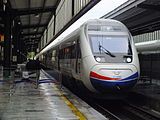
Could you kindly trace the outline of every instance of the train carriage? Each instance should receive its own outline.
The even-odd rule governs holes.
[[[79,28],[75,31],[70,34],[65,38],[52,47],[50,50],[45,52],[45,58],[45,60],[47,56],[46,65],[52,69],[55,69],[61,72],[65,76],[72,79],[79,83],[82,83],[87,89],[93,93],[101,93],[105,94],[109,93],[129,91],[136,83],[139,77],[140,73],[139,66],[139,62],[136,49],[135,48],[132,36],[126,27],[120,22],[115,20],[107,19],[93,19],[95,20],[90,20],[85,23]],[[69,83],[71,79],[67,81],[73,88],[74,86],[73,82]],[[42,53],[39,57],[44,58]]]

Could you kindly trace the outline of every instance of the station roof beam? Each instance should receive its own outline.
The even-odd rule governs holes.
[[[40,25],[35,24],[33,25],[25,25],[21,26],[21,29],[27,29],[31,28],[44,27],[48,25],[49,24],[38,24]]]
[[[22,9],[14,10],[14,14],[18,16],[27,15],[32,14],[36,14],[34,15],[38,14],[48,12],[54,11],[55,13],[56,7],[52,6],[54,7],[47,7],[41,8],[43,7],[37,8],[32,8],[28,9],[26,8]],[[13,11],[13,10],[12,9],[12,11]]]
[[[139,4],[137,7],[150,10],[160,11],[160,5],[156,5],[146,4]]]
[[[26,41],[39,40],[40,40],[40,37],[36,37],[26,36],[28,37],[23,37],[22,40]]]
[[[44,33],[42,32],[35,32],[33,33],[28,33],[24,34],[26,33],[21,34],[21,36],[29,36],[38,35],[42,35]]]
[[[40,41],[40,36],[42,36],[44,32],[45,28],[47,28],[49,22],[51,18],[55,13],[57,7],[61,0],[8,0],[9,4],[10,2],[11,8],[10,10],[13,15],[14,15],[17,20],[18,18],[18,23],[20,26],[20,31],[21,40],[25,40],[23,39],[27,37],[32,38],[32,37],[34,38],[30,40],[35,40],[33,39],[38,38]],[[27,46],[25,47],[29,47],[31,46]]]

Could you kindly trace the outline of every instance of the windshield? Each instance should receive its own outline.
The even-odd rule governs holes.
[[[90,35],[90,38],[92,47],[93,53],[101,53],[100,48],[99,50],[99,46],[103,46],[103,48],[104,48],[108,51],[113,54],[116,53],[130,54],[131,53],[128,37],[126,36],[114,36],[98,35]]]

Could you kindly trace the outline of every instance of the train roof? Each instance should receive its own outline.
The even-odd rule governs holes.
[[[112,24],[123,25],[125,25],[119,21],[112,19],[91,19],[87,21],[83,24],[100,24],[104,25],[108,24],[108,23],[112,25]]]

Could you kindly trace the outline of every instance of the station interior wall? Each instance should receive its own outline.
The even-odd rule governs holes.
[[[160,30],[156,30],[158,31],[150,32],[146,33],[134,36],[133,38],[135,43],[143,42],[155,40],[160,40]]]
[[[149,78],[150,80],[155,79],[157,80],[160,79],[160,52],[156,51],[158,52],[155,51],[153,52],[148,52],[147,54],[147,51],[144,55],[144,53],[140,54],[142,53],[139,54],[140,65],[141,75],[142,77],[145,76]],[[160,40],[160,30],[155,31],[151,32],[138,35],[134,36],[133,38],[135,43],[145,42],[149,41]]]
[[[139,54],[140,65],[141,75],[142,76],[146,76],[151,79],[154,79],[159,80],[160,78],[160,53],[156,53],[158,54]]]

